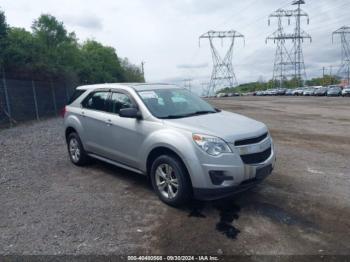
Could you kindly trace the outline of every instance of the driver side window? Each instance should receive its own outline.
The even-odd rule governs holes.
[[[107,91],[98,91],[89,96],[82,102],[82,106],[87,109],[90,109],[100,111],[107,111],[107,107],[108,101],[109,92]]]
[[[111,96],[110,103],[110,112],[112,113],[119,114],[119,112],[121,109],[130,108],[134,108],[136,107],[134,103],[132,101],[129,96],[123,93],[113,92]]]

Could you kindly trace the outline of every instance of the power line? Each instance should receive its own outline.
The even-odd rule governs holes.
[[[220,23],[217,27],[220,27],[227,24],[232,18],[236,18],[237,16],[237,14],[241,14],[250,7],[255,4],[256,1],[254,0],[250,2],[249,1],[248,5],[247,5],[241,9],[240,10],[236,10],[234,11],[234,15],[232,15]]]
[[[251,22],[248,21],[247,23],[240,24],[239,23],[240,27],[244,27],[245,29],[251,27],[251,26],[256,24],[262,20],[266,19],[266,15],[268,15],[268,13],[267,13]],[[280,9],[281,9],[291,4],[291,0],[286,1],[281,7],[277,8]],[[244,14],[241,12],[235,12],[235,16],[234,17],[236,18],[241,16],[237,16],[237,14]]]

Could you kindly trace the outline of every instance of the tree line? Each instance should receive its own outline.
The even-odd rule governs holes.
[[[139,67],[130,63],[127,58],[120,58],[113,47],[106,46],[94,40],[87,40],[80,44],[77,37],[74,32],[68,32],[63,23],[57,20],[54,16],[47,14],[42,15],[32,23],[31,31],[16,27],[12,27],[7,24],[4,12],[0,10],[0,69],[8,76],[18,79],[53,80],[54,79],[73,79],[80,84],[87,84],[113,82],[145,82],[144,77]]]
[[[272,80],[265,82],[261,81],[242,84],[236,87],[229,88],[225,88],[218,91],[217,93],[229,93],[231,92],[236,93],[234,92],[242,93],[258,91],[262,91],[273,88],[278,88],[280,83]],[[340,78],[336,76],[325,75],[325,76],[305,81],[305,85],[308,86],[326,86],[334,84],[339,84],[340,82]],[[298,87],[298,83],[302,82],[301,81],[296,79],[290,79],[292,80],[287,80],[282,82],[282,87],[286,88],[290,88],[290,89]]]

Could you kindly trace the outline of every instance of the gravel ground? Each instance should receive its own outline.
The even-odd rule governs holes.
[[[66,254],[70,255],[87,254],[119,255],[124,254],[199,254],[226,255],[235,254],[294,255],[298,254],[319,255],[341,254],[350,256],[350,158],[350,100],[341,98],[267,97],[241,97],[235,98],[215,99],[210,102],[221,108],[243,114],[264,122],[269,126],[277,148],[277,165],[273,175],[255,189],[230,199],[210,202],[194,201],[184,208],[177,209],[166,206],[157,199],[145,177],[97,161],[88,167],[80,168],[71,164],[68,158],[63,134],[62,119],[53,119],[37,123],[31,123],[0,131],[0,254]]]

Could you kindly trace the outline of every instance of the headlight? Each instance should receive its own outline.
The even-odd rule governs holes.
[[[207,135],[193,134],[192,137],[195,143],[204,151],[210,155],[215,156],[217,156],[223,153],[230,153],[232,152],[230,148],[225,141],[217,137],[209,136]]]

